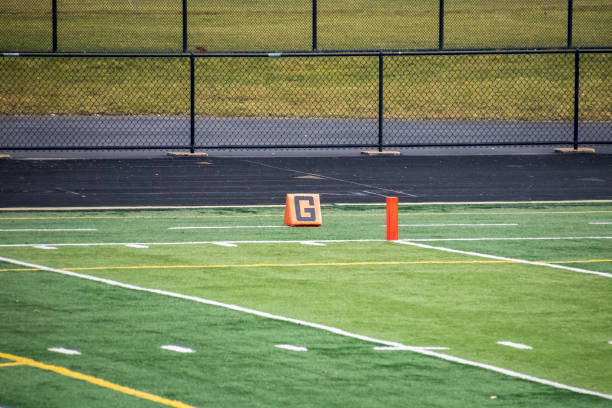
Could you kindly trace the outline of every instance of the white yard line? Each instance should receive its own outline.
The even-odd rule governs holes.
[[[480,253],[469,251],[465,251],[442,247],[434,246],[413,242],[415,240],[399,240],[397,241],[393,241],[399,244],[408,245],[422,248],[454,253],[479,257],[500,260],[509,261],[519,263],[541,266],[549,267],[557,269],[567,270],[580,273],[596,275],[608,278],[612,278],[612,274],[601,272],[582,269],[565,266],[558,264],[553,264],[542,262],[530,261],[521,259],[504,257]]]
[[[149,248],[149,246],[141,244],[126,244],[125,246],[127,247],[139,249],[145,249]]]
[[[98,230],[94,228],[90,228],[68,229],[35,229],[29,228],[31,229],[22,228],[24,229],[0,229],[0,232],[75,232],[92,231],[96,231]]]
[[[335,334],[385,346],[399,348],[404,348],[409,351],[442,359],[448,361],[480,368],[499,373],[516,378],[578,393],[600,397],[606,399],[612,400],[612,395],[568,385],[524,374],[487,364],[472,361],[441,353],[421,347],[414,347],[395,342],[377,339],[367,336],[349,332],[338,328],[268,313],[235,305],[223,303],[198,297],[167,291],[141,287],[112,280],[89,275],[81,274],[67,270],[58,269],[26,262],[0,256],[1,261],[27,267],[98,282],[113,286],[137,291],[157,294],[224,308],[253,315],[326,331]]]
[[[61,243],[53,244],[49,243],[45,244],[41,243],[11,244],[0,244],[0,247],[39,247],[43,246],[50,247],[77,247],[100,246],[143,246],[186,245],[210,245],[208,244],[218,245],[220,241],[189,241],[185,242],[126,242],[118,243],[114,242],[104,243]],[[302,244],[305,242],[312,242],[314,241],[294,240],[246,240],[244,241],[222,241],[223,243],[230,244]],[[346,243],[369,242],[386,242],[386,239],[358,239],[356,240],[317,240],[316,243]]]
[[[612,236],[588,236],[584,237],[485,237],[463,238],[402,238],[402,240],[414,242],[425,242],[448,241],[519,241],[542,240],[551,240],[549,241],[558,240],[601,240],[612,239]]]
[[[167,230],[183,230],[204,229],[238,229],[261,228],[289,228],[285,225],[264,225],[262,226],[183,226],[171,227]]]
[[[65,247],[112,246],[133,246],[137,245],[142,246],[187,245],[204,245],[213,244],[218,245],[220,241],[188,241],[184,242],[118,242],[98,243],[32,243],[10,244],[0,244],[0,248],[5,247]],[[526,240],[603,240],[612,239],[612,236],[590,236],[586,237],[490,237],[468,238],[403,238],[404,241],[417,242],[456,241],[486,241],[509,240],[515,241]],[[349,243],[372,242],[386,242],[386,239],[338,239],[336,240],[318,240],[314,241],[294,240],[255,240],[233,241],[222,241],[225,243],[238,245],[243,244],[301,244],[305,242],[330,243]]]
[[[234,243],[226,242],[213,242],[213,246],[214,245],[225,247],[238,247],[238,245]]]
[[[515,226],[520,225],[516,223],[509,223],[507,224],[399,224],[399,227],[498,227]]]
[[[35,245],[34,248],[46,250],[57,250],[57,247],[46,245]]]
[[[589,222],[590,225],[612,225],[612,222]]]
[[[447,347],[435,346],[415,346],[403,347],[381,346],[376,346],[372,348],[377,351],[412,351],[412,349],[416,348],[424,350],[449,350],[449,348]]]
[[[316,241],[303,241],[299,244],[310,246],[327,246],[325,245],[327,244]]]

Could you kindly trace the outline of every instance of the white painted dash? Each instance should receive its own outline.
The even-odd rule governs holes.
[[[281,349],[289,350],[292,351],[304,352],[308,351],[306,347],[292,345],[284,344],[279,344],[274,346]]]
[[[61,347],[52,347],[47,350],[54,352],[69,355],[81,355],[82,353],[80,351],[72,349],[69,349]]]
[[[164,345],[160,348],[167,350],[176,352],[181,353],[195,353],[195,350],[191,349],[191,348],[175,345]]]
[[[589,222],[590,225],[612,225],[612,222]]]
[[[498,341],[497,344],[498,344],[514,348],[518,349],[527,350],[531,350],[532,348],[533,347],[524,344],[511,342],[512,341]]]

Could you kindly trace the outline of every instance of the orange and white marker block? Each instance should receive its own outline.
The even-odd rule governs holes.
[[[387,230],[387,240],[399,240],[398,207],[398,197],[386,197],[386,208]]]
[[[319,194],[286,194],[286,203],[284,219],[284,224],[290,226],[322,226],[322,221]]]

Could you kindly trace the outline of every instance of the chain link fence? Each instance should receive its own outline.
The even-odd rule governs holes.
[[[55,149],[206,149],[358,147],[367,148],[445,146],[551,145],[612,144],[612,52],[572,51],[448,53],[444,52],[401,54],[394,53],[334,54],[276,54],[209,56],[178,55],[150,56],[54,54],[0,58],[0,70],[4,78],[0,83],[0,150]]]
[[[98,0],[94,2],[77,0],[3,0],[0,4],[0,51],[126,52],[248,51],[299,50],[392,50],[593,47],[612,47],[612,2],[604,0],[507,0],[500,2],[481,0],[265,0],[249,2],[230,0]]]

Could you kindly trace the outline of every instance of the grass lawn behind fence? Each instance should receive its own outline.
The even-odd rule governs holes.
[[[404,56],[385,58],[384,83],[384,118],[424,120],[430,119],[526,121],[571,121],[573,117],[574,57],[571,53],[543,55]],[[378,58],[373,57],[262,58],[197,58],[195,62],[195,111],[198,116],[221,117],[354,118],[376,118],[378,113]],[[7,80],[0,81],[0,115],[165,115],[186,116],[189,112],[189,61],[185,58],[1,58],[0,69]],[[612,121],[612,54],[582,54],[581,59],[580,121]]]
[[[182,2],[174,0],[146,0],[142,1],[106,0],[92,1],[58,0],[58,48],[64,51],[99,50],[148,51],[182,51]],[[192,50],[199,45],[213,51],[232,50],[307,50],[312,48],[312,2],[308,0],[267,0],[254,2],[239,0],[189,0],[188,5],[188,48]],[[331,0],[318,2],[318,48],[324,50],[347,49],[413,49],[438,48],[438,0]],[[562,47],[567,45],[567,0],[549,0],[545,2],[514,0],[492,3],[488,0],[446,0],[445,5],[445,46],[450,48],[543,47]],[[4,0],[0,6],[0,50],[51,50],[51,2],[38,2],[31,0]],[[612,46],[612,4],[605,0],[575,0],[573,42],[577,46]]]

